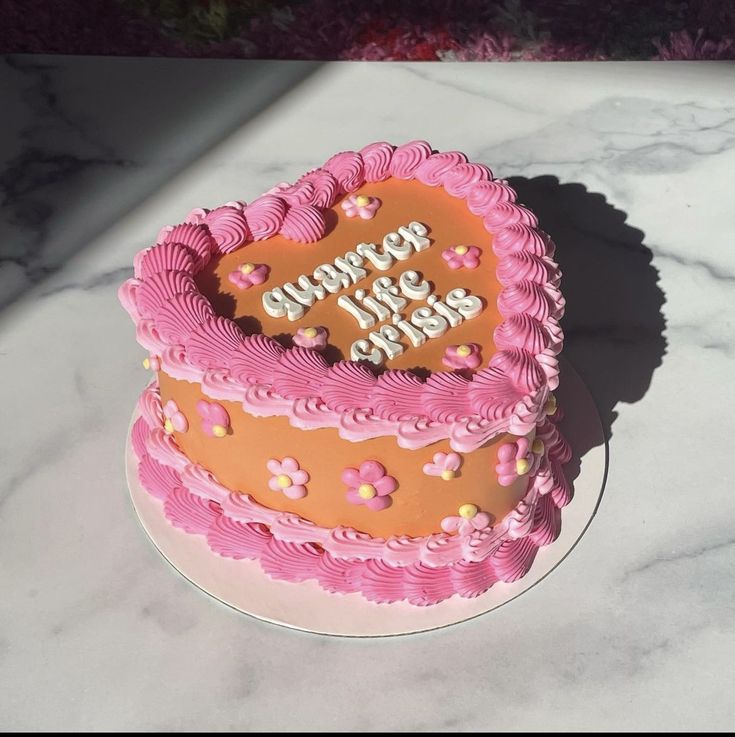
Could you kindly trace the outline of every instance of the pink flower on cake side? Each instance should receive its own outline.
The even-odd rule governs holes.
[[[481,363],[480,346],[474,343],[469,344],[453,345],[447,347],[442,358],[443,364],[454,369],[465,369],[463,368],[475,369],[479,367]]]
[[[455,452],[445,453],[439,452],[433,455],[433,462],[424,464],[423,469],[424,474],[431,476],[440,476],[445,482],[455,478],[460,467],[461,463],[461,456]]]
[[[349,488],[346,495],[348,502],[358,505],[363,504],[373,511],[381,511],[391,506],[392,502],[390,495],[398,488],[396,479],[388,475],[384,466],[375,460],[367,460],[360,464],[359,469],[347,468],[342,472],[342,480]]]
[[[165,420],[164,425],[164,429],[167,434],[172,434],[174,430],[184,433],[188,430],[188,422],[185,416],[179,409],[174,400],[168,400],[163,407],[163,412]]]
[[[457,516],[448,516],[441,520],[441,527],[444,532],[449,533],[455,532],[461,536],[468,536],[477,531],[486,529],[491,525],[492,519],[491,515],[485,512],[480,512],[477,506],[468,502],[459,507]]]
[[[458,245],[444,250],[441,255],[451,269],[456,270],[461,268],[474,269],[478,267],[480,262],[481,249],[475,246]]]
[[[230,282],[240,289],[248,289],[253,286],[261,284],[266,281],[269,271],[269,266],[262,264],[244,263],[236,270],[229,273],[228,278]]]
[[[229,415],[225,409],[221,404],[204,400],[199,400],[196,405],[196,409],[202,419],[202,429],[208,436],[220,438],[224,437],[231,432]]]
[[[530,444],[527,438],[521,437],[516,442],[502,444],[498,450],[498,463],[495,469],[498,475],[498,481],[501,486],[509,486],[518,478],[531,472],[537,467],[544,449],[543,442],[539,439]]]
[[[324,327],[309,327],[305,328],[299,328],[293,338],[294,345],[306,348],[312,348],[316,350],[322,350],[326,348],[327,344],[328,332]]]
[[[267,464],[267,468],[273,475],[269,481],[269,488],[274,491],[279,491],[284,493],[284,495],[291,499],[300,499],[307,495],[307,490],[305,484],[309,481],[310,477],[306,471],[301,469],[297,460],[291,457],[285,457],[280,461],[273,459],[268,460]]]
[[[145,369],[155,371],[160,371],[161,365],[160,358],[153,354],[151,354],[143,360],[142,364]]]
[[[348,195],[341,203],[341,207],[349,219],[358,216],[365,221],[373,218],[382,203],[378,198],[365,195]]]

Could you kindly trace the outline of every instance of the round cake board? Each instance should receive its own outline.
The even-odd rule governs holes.
[[[314,633],[342,636],[371,637],[416,633],[443,627],[477,617],[501,606],[525,593],[552,572],[571,551],[589,526],[601,497],[607,470],[607,449],[598,413],[587,387],[567,362],[561,362],[561,381],[557,396],[565,414],[561,427],[574,452],[571,468],[579,461],[580,471],[574,482],[574,498],[562,511],[562,528],[559,538],[550,546],[540,549],[529,572],[515,583],[497,583],[483,595],[469,600],[456,596],[432,606],[420,607],[403,602],[379,604],[368,601],[358,593],[344,595],[328,593],[314,581],[291,583],[275,580],[266,575],[256,561],[222,558],[210,550],[203,536],[188,534],[172,526],[163,515],[162,503],[147,492],[138,481],[137,460],[128,434],[126,453],[127,480],[133,503],[141,524],[157,549],[178,572],[202,590],[230,607],[267,622]],[[580,448],[592,448],[580,458]]]

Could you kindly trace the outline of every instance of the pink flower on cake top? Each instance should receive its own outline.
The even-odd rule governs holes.
[[[300,499],[307,495],[307,490],[305,484],[309,481],[310,477],[306,471],[300,468],[298,461],[291,457],[286,457],[279,461],[276,459],[270,459],[267,463],[267,468],[273,475],[269,481],[268,485],[271,490],[281,492],[290,499]]]
[[[453,345],[447,347],[442,358],[443,364],[454,369],[465,369],[463,368],[475,369],[479,367],[481,363],[480,346],[474,343],[469,344]]]
[[[167,434],[172,434],[174,430],[182,433],[188,431],[188,422],[185,416],[179,409],[174,400],[168,400],[163,407],[163,413],[165,420],[164,425],[164,429]]]
[[[263,283],[266,281],[269,271],[269,267],[265,264],[244,263],[236,270],[229,273],[228,278],[230,282],[240,289],[244,290]]]
[[[531,445],[526,437],[521,437],[516,442],[503,444],[498,450],[498,463],[495,468],[498,475],[498,481],[501,486],[509,486],[519,477],[535,472],[538,467],[541,455],[544,450],[543,442],[538,438]]]
[[[293,337],[293,341],[295,345],[306,348],[311,348],[317,350],[321,350],[325,349],[327,345],[328,333],[326,329],[322,327],[309,327],[305,328],[299,328]]]
[[[346,496],[348,502],[358,505],[364,505],[373,511],[381,511],[391,506],[392,502],[390,496],[396,489],[398,485],[395,478],[387,474],[385,467],[377,461],[367,460],[360,464],[359,469],[347,468],[342,472],[342,481],[349,486]]]
[[[341,207],[348,218],[358,217],[364,220],[372,219],[381,205],[381,201],[377,198],[366,195],[348,195],[341,203]]]
[[[424,474],[431,476],[436,476],[440,477],[445,481],[453,480],[456,476],[461,464],[461,457],[458,453],[452,452],[448,453],[438,452],[434,454],[432,462],[424,464],[423,469]]]
[[[481,249],[475,246],[459,245],[446,249],[442,253],[442,257],[447,263],[450,269],[456,270],[461,268],[474,269],[478,267],[480,262]]]
[[[459,507],[457,516],[448,516],[441,520],[441,527],[444,532],[449,533],[456,533],[462,536],[468,536],[472,534],[476,531],[487,529],[490,525],[492,521],[492,516],[485,512],[480,512],[477,506],[468,502]]]
[[[199,400],[196,405],[197,411],[202,419],[201,425],[204,433],[212,437],[222,438],[230,433],[230,416],[221,404],[204,400]]]

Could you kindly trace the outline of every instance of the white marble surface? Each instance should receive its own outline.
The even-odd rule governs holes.
[[[4,729],[129,730],[544,730],[733,729],[733,626],[735,550],[732,464],[735,272],[732,190],[735,161],[735,66],[723,64],[312,65],[148,60],[13,57],[2,64],[0,287],[0,443],[0,724]],[[168,568],[140,531],[129,502],[123,474],[123,438],[136,397],[146,379],[130,321],[116,302],[116,285],[130,273],[133,254],[192,207],[254,196],[278,180],[292,178],[336,150],[383,138],[398,142],[422,136],[439,148],[460,148],[514,182],[558,241],[569,303],[567,354],[591,386],[611,438],[609,480],[599,513],[577,549],[549,579],[511,604],[471,623],[425,635],[377,641],[343,640],[300,634],[251,620],[211,601]],[[603,283],[586,278],[601,266]]]

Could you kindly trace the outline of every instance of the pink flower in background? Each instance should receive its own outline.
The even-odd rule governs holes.
[[[341,203],[342,208],[348,218],[352,218],[357,216],[365,220],[372,219],[381,205],[381,201],[378,198],[365,195],[355,195],[353,194],[346,197]]]
[[[230,433],[230,418],[224,407],[218,403],[204,400],[199,400],[196,405],[196,409],[202,419],[202,429],[208,436],[221,438]]]
[[[291,499],[297,499],[302,498],[307,495],[307,490],[305,484],[309,481],[310,477],[306,471],[301,469],[297,460],[291,457],[286,457],[279,461],[275,459],[270,459],[266,464],[268,469],[273,475],[268,484],[271,490],[283,492],[285,496]]]
[[[182,433],[188,431],[188,422],[185,416],[179,409],[174,400],[168,400],[163,407],[163,412],[165,420],[164,425],[164,429],[167,434],[171,434],[175,430]]]
[[[248,289],[253,286],[261,284],[266,281],[269,271],[269,267],[264,264],[243,263],[237,270],[231,272],[228,276],[229,281],[240,289]]]
[[[481,365],[480,346],[472,342],[471,344],[453,345],[447,347],[442,358],[443,364],[454,369],[461,369],[466,368],[475,369]]]
[[[299,328],[293,338],[294,345],[306,348],[312,348],[316,350],[322,350],[327,347],[328,331],[323,327],[309,327],[305,328]]]
[[[461,456],[455,452],[445,453],[439,452],[434,454],[432,462],[424,464],[423,469],[424,474],[431,476],[438,476],[446,481],[454,479],[461,464]]]
[[[359,469],[345,468],[342,474],[342,481],[349,486],[346,496],[350,503],[358,505],[362,504],[374,511],[381,511],[391,506],[392,502],[390,495],[397,489],[397,480],[391,476],[387,475],[385,467],[377,461],[367,460],[360,464]]]
[[[475,246],[458,245],[442,251],[442,257],[451,269],[456,270],[462,268],[474,269],[478,267],[480,262],[481,249]]]
[[[458,515],[445,517],[441,522],[441,527],[444,532],[451,533],[456,532],[461,536],[468,536],[477,531],[486,529],[490,526],[492,519],[491,515],[485,512],[480,512],[476,505],[467,503],[461,506],[458,511]]]
[[[510,486],[518,477],[534,472],[538,467],[544,449],[542,441],[538,439],[531,445],[526,437],[520,437],[516,442],[502,444],[498,450],[498,463],[495,469],[498,475],[498,480],[501,486]]]

